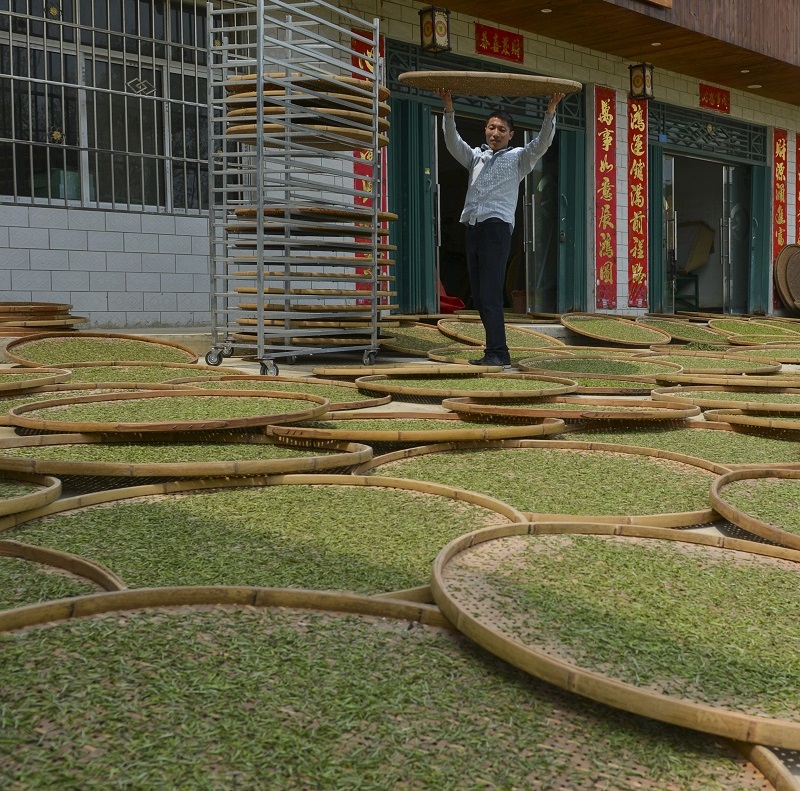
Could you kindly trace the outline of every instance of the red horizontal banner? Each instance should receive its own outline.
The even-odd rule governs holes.
[[[522,35],[513,33],[476,22],[475,27],[476,47],[475,52],[479,54],[498,58],[517,63],[523,63],[524,55],[524,40]]]

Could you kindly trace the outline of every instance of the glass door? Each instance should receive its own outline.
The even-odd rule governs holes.
[[[723,170],[723,214],[720,224],[721,253],[723,284],[723,313],[742,314],[748,312],[749,278],[751,250],[750,213],[752,188],[751,167],[744,165],[726,165]]]
[[[663,160],[662,191],[663,201],[662,228],[662,250],[664,266],[663,271],[664,282],[663,289],[663,312],[671,314],[675,312],[677,262],[677,215],[675,199],[675,161],[674,156],[664,153]]]

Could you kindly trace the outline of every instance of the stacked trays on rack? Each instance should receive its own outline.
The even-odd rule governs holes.
[[[262,373],[277,373],[276,359],[332,351],[364,351],[364,362],[374,362],[395,293],[388,225],[397,216],[385,210],[382,180],[389,123],[388,90],[381,86],[377,19],[343,41],[337,13],[310,4],[300,21],[292,15],[290,4],[278,3],[260,20],[258,4],[234,3],[230,9],[216,9],[209,15],[213,35],[244,41],[240,53],[228,53],[226,62],[209,65],[213,119],[211,135],[213,182],[211,190],[212,344],[205,361],[215,366],[236,347],[261,361]],[[326,42],[324,59],[319,43]],[[233,26],[238,36],[228,35]]]

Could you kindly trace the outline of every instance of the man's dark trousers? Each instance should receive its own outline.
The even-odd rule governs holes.
[[[510,247],[512,230],[509,224],[498,218],[490,218],[473,226],[467,225],[466,234],[466,259],[474,306],[478,310],[486,335],[486,355],[495,355],[504,363],[509,362],[509,352],[506,341],[503,309],[506,268]]]

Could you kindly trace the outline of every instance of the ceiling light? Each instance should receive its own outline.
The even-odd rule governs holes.
[[[541,11],[541,13],[547,14],[552,12],[552,9],[548,8],[542,8]]]
[[[657,47],[661,46],[661,42],[651,42],[651,46],[653,47]]]
[[[750,72],[750,70],[748,69],[742,69],[740,73],[745,74],[751,73]]]
[[[752,89],[759,89],[763,86],[760,84],[750,84],[752,85],[748,85],[747,88]]]

